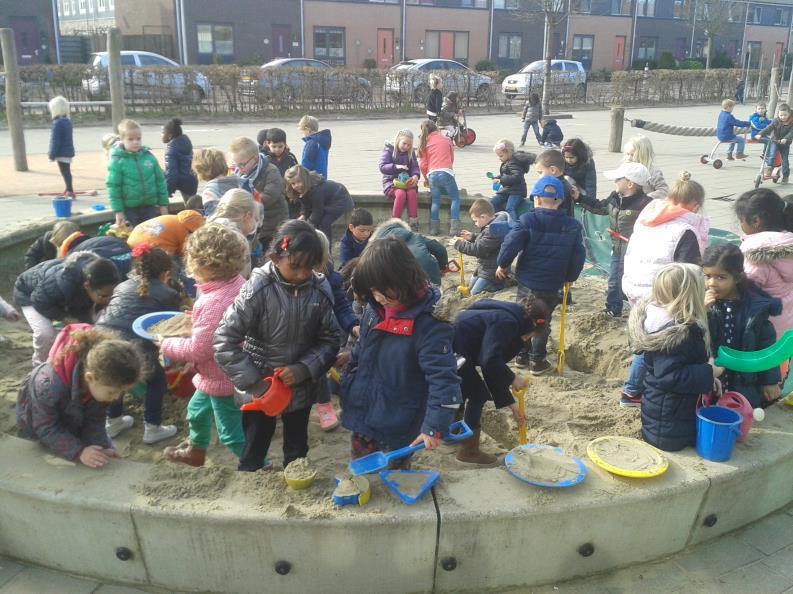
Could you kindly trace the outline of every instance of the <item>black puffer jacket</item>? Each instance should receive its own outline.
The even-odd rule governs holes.
[[[565,175],[570,177],[575,183],[579,190],[589,197],[595,198],[597,194],[597,174],[595,162],[591,157],[583,163],[580,162],[575,165],[565,165]]]
[[[89,251],[101,257],[106,258],[112,261],[116,267],[122,279],[126,278],[131,268],[132,260],[130,247],[126,242],[117,238],[110,236],[98,236],[91,238],[87,238],[70,247],[68,254]]]
[[[633,196],[623,197],[616,191],[612,192],[606,199],[598,200],[594,197],[581,195],[579,203],[583,208],[595,214],[609,216],[609,229],[629,240],[633,232],[635,223],[640,213],[652,200],[640,189]],[[624,254],[627,249],[628,242],[616,236],[612,236],[612,250],[615,255]]]
[[[133,277],[121,283],[115,288],[110,302],[98,320],[98,325],[110,328],[128,339],[132,339],[136,336],[132,331],[132,323],[139,317],[146,314],[162,311],[178,311],[181,304],[181,299],[178,292],[159,280],[154,280],[149,283],[147,296],[141,297],[138,292],[141,283],[139,277]]]
[[[284,281],[272,263],[268,262],[264,267],[255,269],[232,305],[227,310],[213,340],[215,360],[242,394],[237,401],[250,401],[251,397],[263,394],[269,386],[263,379],[272,375],[275,368],[290,366],[298,381],[292,388],[292,401],[286,413],[311,407],[320,391],[325,374],[334,363],[341,341],[341,331],[334,315],[332,291],[324,276],[316,274],[306,282],[297,286]]]
[[[47,231],[44,235],[38,238],[27,250],[24,258],[26,270],[31,268],[37,264],[57,257],[57,248],[51,243],[52,235],[52,231]]]
[[[188,194],[195,194],[198,183],[197,176],[192,172],[193,149],[191,141],[187,135],[181,134],[168,142],[165,151],[165,175],[168,192],[170,196],[178,189]]]
[[[322,220],[326,210],[349,212],[354,208],[354,203],[346,187],[338,182],[325,180],[315,186],[300,198],[301,204],[301,214],[317,228]]]
[[[499,180],[501,186],[497,193],[505,195],[518,195],[522,197],[527,197],[527,187],[525,179],[525,175],[530,169],[536,158],[535,154],[522,151],[516,151],[508,161],[502,163],[500,167]]]
[[[456,239],[454,246],[457,251],[467,255],[476,257],[478,261],[478,267],[475,272],[475,276],[496,282],[497,258],[503,241],[510,229],[509,216],[506,212],[501,212],[487,225],[478,233],[473,235],[470,241]]]

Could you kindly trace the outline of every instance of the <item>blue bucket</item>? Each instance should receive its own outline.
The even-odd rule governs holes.
[[[717,462],[724,462],[730,459],[735,442],[739,435],[742,419],[741,415],[734,410],[719,406],[708,406],[697,410],[697,433],[696,450],[699,456],[705,459]]]
[[[57,197],[52,200],[52,204],[54,208],[56,217],[63,218],[67,218],[71,216],[72,199],[68,198],[62,197]]]

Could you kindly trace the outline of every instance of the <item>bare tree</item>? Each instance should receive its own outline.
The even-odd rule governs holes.
[[[694,20],[694,25],[702,28],[706,36],[706,69],[710,69],[712,55],[713,51],[714,39],[723,35],[729,31],[733,23],[734,18],[742,14],[742,8],[727,0],[695,0],[690,18]]]

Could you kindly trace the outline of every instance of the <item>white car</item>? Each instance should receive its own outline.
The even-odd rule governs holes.
[[[429,73],[437,73],[443,80],[443,94],[453,91],[457,91],[461,98],[470,98],[482,101],[488,98],[493,81],[490,77],[479,73],[456,61],[447,59],[432,59],[424,58],[401,62],[391,67],[386,74],[385,81],[385,94],[390,95],[403,95],[409,97],[418,102],[425,102],[430,91],[429,84]]]
[[[545,67],[545,60],[538,60],[527,65],[517,73],[507,76],[502,83],[502,92],[508,99],[525,98],[532,92],[541,93],[544,79]],[[562,87],[566,90],[575,90],[575,94],[581,97],[585,95],[587,75],[582,63],[569,60],[551,60],[551,67],[552,82],[554,87]]]

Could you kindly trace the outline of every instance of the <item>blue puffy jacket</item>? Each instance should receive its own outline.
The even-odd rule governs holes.
[[[426,298],[402,313],[398,319],[383,319],[384,311],[369,304],[365,309],[360,328],[360,339],[352,351],[350,362],[341,382],[342,423],[345,428],[372,438],[382,447],[392,449],[406,446],[421,433],[429,435],[446,434],[455,410],[462,402],[456,366],[456,358],[452,349],[453,326],[432,316],[433,309],[440,296],[438,289],[428,287]]]
[[[520,216],[519,222],[507,235],[502,244],[497,260],[497,266],[508,269],[520,252],[515,272],[518,283],[533,291],[546,292],[556,291],[562,288],[565,282],[572,282],[577,279],[583,267],[586,255],[583,243],[582,224],[559,209],[537,208]]]
[[[304,145],[300,163],[305,168],[320,174],[326,179],[328,178],[328,154],[331,147],[332,138],[330,130],[326,129],[309,135],[303,138]]]
[[[745,121],[740,121],[733,116],[731,112],[721,111],[718,118],[716,134],[719,141],[731,141],[735,136],[735,127],[749,127],[751,122]]]
[[[342,275],[333,269],[333,263],[329,260],[324,274],[330,285],[332,292],[334,304],[333,309],[338,324],[345,333],[343,337],[343,342],[346,342],[347,336],[351,331],[353,327],[360,323],[353,311],[344,289]]]
[[[771,120],[766,116],[762,116],[756,112],[750,116],[749,121],[751,125],[752,130],[751,131],[753,135],[762,130],[770,124]]]
[[[67,117],[63,116],[52,119],[52,125],[48,156],[49,160],[54,160],[59,157],[70,158],[75,156],[75,150],[73,142],[73,134],[72,121]]]
[[[167,188],[170,197],[177,189],[185,196],[192,196],[197,192],[198,180],[192,170],[193,151],[191,142],[188,136],[183,134],[174,138],[167,143],[165,153],[165,173]]]
[[[360,256],[367,245],[369,240],[361,242],[357,240],[348,228],[340,241],[339,248],[340,267],[342,267],[349,261]]]

